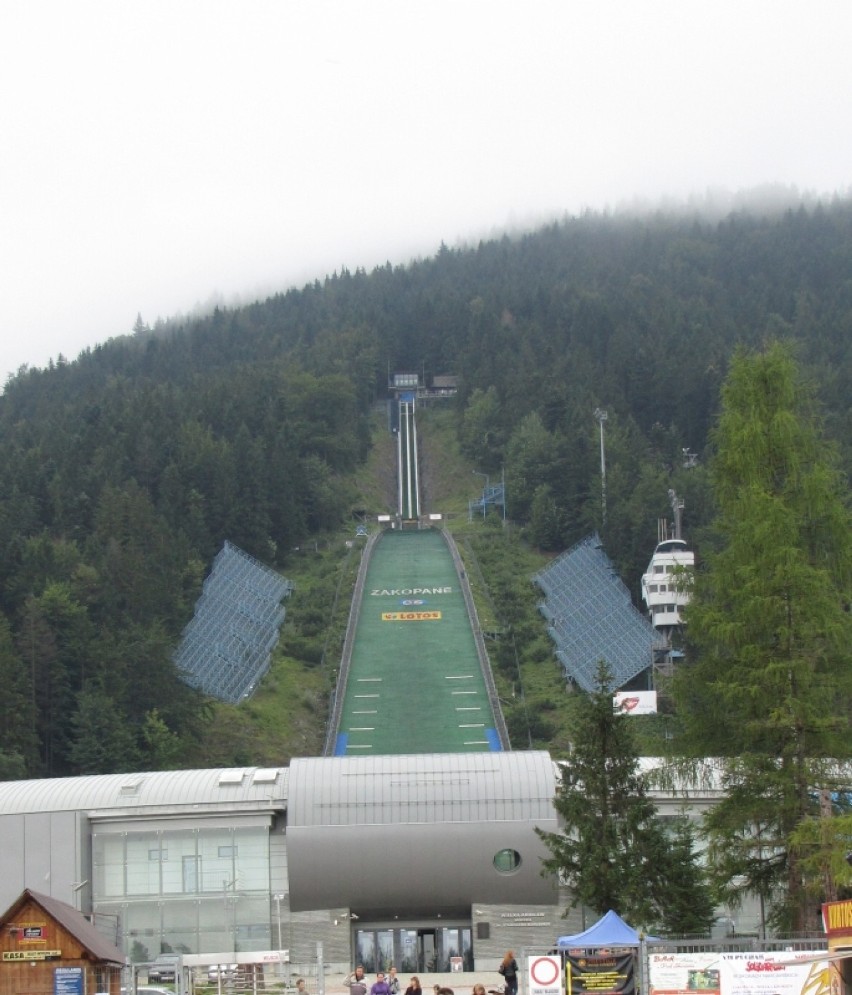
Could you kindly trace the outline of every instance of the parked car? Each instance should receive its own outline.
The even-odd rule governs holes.
[[[181,961],[181,955],[177,954],[160,954],[148,968],[147,973],[148,982],[175,982]]]
[[[222,980],[232,979],[236,976],[238,969],[238,964],[219,964],[208,967],[208,981],[215,982]]]

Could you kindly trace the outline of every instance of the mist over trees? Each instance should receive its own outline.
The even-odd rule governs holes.
[[[212,558],[226,539],[286,573],[296,545],[341,527],[357,502],[353,478],[370,450],[370,415],[385,396],[389,370],[459,376],[455,413],[461,451],[484,473],[505,473],[509,515],[539,549],[557,552],[596,527],[623,577],[634,589],[656,539],[656,521],[667,514],[670,486],[686,501],[686,532],[700,552],[717,507],[706,467],[709,432],[719,411],[720,391],[736,346],[758,347],[767,339],[784,340],[814,388],[826,435],[837,443],[841,470],[850,468],[852,302],[852,203],[839,203],[766,216],[739,212],[719,221],[659,215],[626,219],[591,215],[563,221],[517,239],[501,238],[411,264],[338,274],[248,306],[149,329],[139,317],[132,334],[41,370],[24,370],[7,382],[0,406],[0,671],[6,693],[0,727],[0,777],[55,775],[200,762],[191,747],[208,718],[206,705],[177,678],[170,658]],[[607,521],[602,523],[597,407],[607,409]],[[698,466],[684,467],[684,448],[698,455]]]

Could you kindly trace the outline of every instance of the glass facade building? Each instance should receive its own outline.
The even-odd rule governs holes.
[[[147,959],[143,953],[153,956],[166,949],[190,954],[206,950],[270,949],[270,880],[268,827],[247,827],[193,828],[120,831],[99,830],[92,835],[93,903],[99,914],[116,914],[122,922],[130,954],[135,951],[137,960]]]

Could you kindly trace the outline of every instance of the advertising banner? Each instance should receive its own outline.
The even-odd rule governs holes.
[[[721,953],[719,964],[722,995],[830,995],[829,971],[826,950],[800,951],[791,952],[779,951],[773,952]]]
[[[640,691],[622,692],[615,692],[613,699],[615,712],[633,715],[657,714],[657,691]]]
[[[648,958],[650,995],[687,995],[691,993],[700,992],[706,995],[719,995],[720,989],[719,951],[712,950],[698,953],[684,953],[650,954]]]
[[[635,995],[635,953],[629,953],[568,956],[566,960],[566,990],[569,995],[627,995]]]

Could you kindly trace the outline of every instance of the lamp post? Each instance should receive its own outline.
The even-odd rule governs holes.
[[[223,879],[224,928],[226,936],[231,931],[234,959],[236,959],[237,949],[237,879],[236,877],[230,881]],[[229,922],[228,912],[229,890],[233,892],[230,898],[232,906],[232,932]]]
[[[604,434],[604,423],[607,419],[608,415],[606,409],[596,408],[594,414],[600,426],[600,449],[601,471],[602,511],[602,527],[606,526],[607,509],[606,508],[606,474],[605,457]]]
[[[283,975],[284,971],[282,955],[283,955],[282,944],[281,902],[286,896],[280,893],[277,893],[272,896],[276,907],[277,931],[277,945],[279,956],[279,974]]]
[[[79,908],[82,912],[83,902],[81,892],[89,883],[89,878],[81,881],[72,883],[71,888],[75,908]]]

